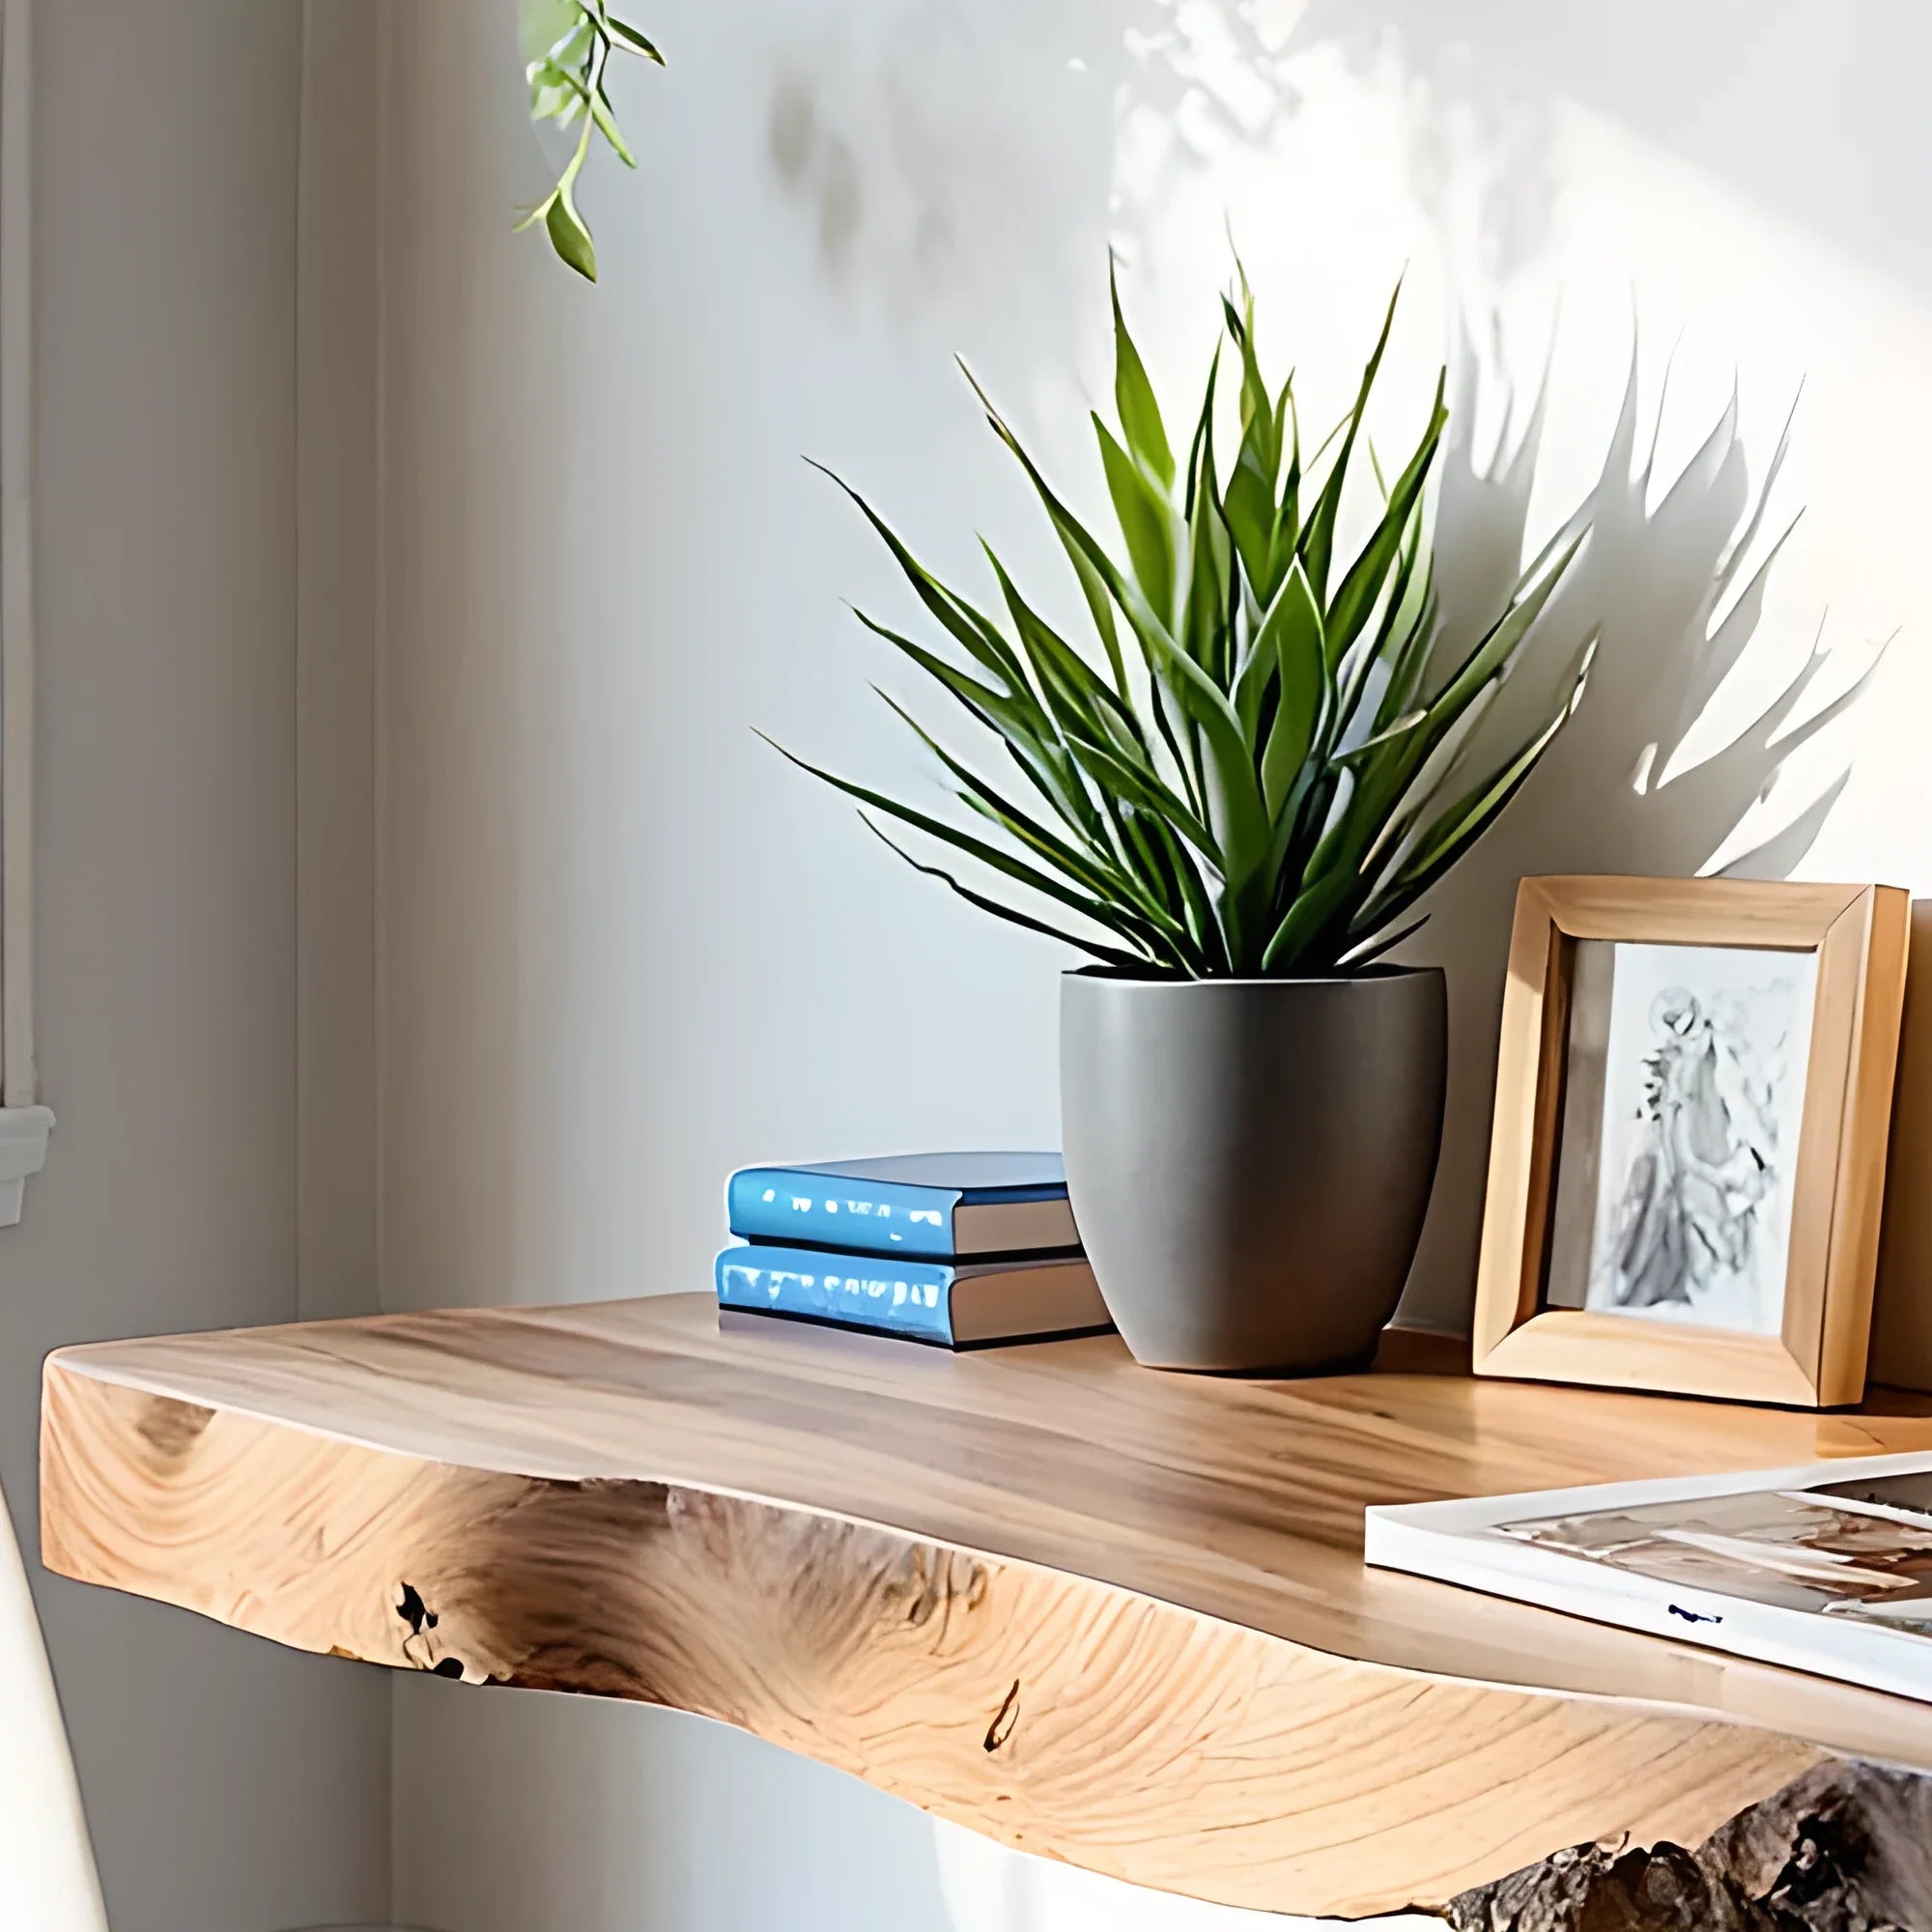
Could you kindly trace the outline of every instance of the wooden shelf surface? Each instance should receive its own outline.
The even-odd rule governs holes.
[[[1287,1912],[1359,1916],[1441,1901],[1577,1842],[1618,1834],[1686,1843],[1834,1754],[1932,1771],[1932,1708],[1362,1566],[1363,1506],[1932,1447],[1927,1399],[1881,1394],[1861,1412],[1825,1416],[1467,1378],[1459,1346],[1395,1335],[1374,1374],[1269,1385],[1143,1372],[1111,1337],[960,1356],[748,1316],[721,1323],[710,1297],[682,1295],[572,1307],[465,1310],[77,1347],[48,1359],[43,1404],[43,1554],[52,1570],[189,1608],[283,1643],[455,1678],[660,1702],[735,1723],[1015,1845],[1177,1892]]]

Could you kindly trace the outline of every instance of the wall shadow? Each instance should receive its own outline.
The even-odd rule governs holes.
[[[963,292],[993,297],[986,319],[1023,331],[1033,350],[1054,352],[1069,339],[1072,319],[1052,304],[1067,279],[1042,267],[1097,258],[1106,239],[1130,238],[1179,173],[1211,165],[1234,149],[1264,150],[1301,102],[1290,71],[1296,50],[1288,28],[1265,27],[1258,0],[1216,0],[1182,8],[1168,0],[912,0],[885,9],[862,0],[830,0],[808,13],[764,1],[760,35],[766,63],[764,169],[799,220],[824,281],[901,313],[933,307]]]
[[[1514,895],[1520,877],[1549,872],[1784,877],[1802,863],[1844,787],[1848,765],[1820,781],[1793,776],[1797,755],[1861,698],[1877,660],[1869,653],[1854,677],[1837,652],[1778,638],[1759,633],[1768,583],[1793,524],[1772,525],[1775,490],[1788,445],[1788,428],[1752,485],[1734,395],[1677,475],[1658,474],[1657,446],[1672,407],[1668,383],[1647,426],[1640,418],[1634,339],[1622,403],[1599,480],[1558,534],[1588,528],[1584,545],[1463,753],[1473,779],[1555,713],[1583,645],[1598,639],[1584,699],[1513,807],[1427,902],[1430,923],[1405,952],[1451,969],[1451,1118],[1428,1229],[1405,1306],[1411,1319],[1462,1322],[1468,1313],[1484,1192],[1497,1031]],[[1452,417],[1443,451],[1435,543],[1443,573],[1441,659],[1453,663],[1507,596],[1520,571],[1544,421],[1544,390],[1503,414],[1520,420],[1485,461],[1474,446],[1478,378],[1472,339],[1460,331],[1452,348]]]

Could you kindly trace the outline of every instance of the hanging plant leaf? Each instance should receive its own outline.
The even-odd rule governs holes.
[[[664,55],[639,29],[612,14],[606,0],[522,0],[521,32],[533,123],[550,123],[566,129],[582,122],[578,141],[553,190],[516,224],[518,232],[541,222],[558,258],[589,281],[597,280],[596,254],[589,227],[576,204],[574,192],[595,131],[628,168],[639,165],[620,129],[605,84],[608,63],[612,52],[633,53],[664,66]]]

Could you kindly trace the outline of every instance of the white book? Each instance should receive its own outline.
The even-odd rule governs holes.
[[[1611,1484],[1463,1500],[1368,1508],[1365,1555],[1371,1563],[1932,1703],[1932,1454],[1920,1452],[1817,1463],[1786,1469]]]

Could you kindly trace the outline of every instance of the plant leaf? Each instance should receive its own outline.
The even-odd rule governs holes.
[[[1402,286],[1399,280],[1390,299],[1378,339],[1364,370],[1354,407],[1343,422],[1341,443],[1302,538],[1299,553],[1319,600],[1325,599],[1331,554],[1342,494],[1353,445],[1390,334]]]
[[[1197,948],[1204,970],[1233,971],[1233,962],[1226,950],[1224,936],[1212,907],[1207,887],[1176,838],[1172,828],[1163,820],[1150,815],[1149,822],[1163,858],[1171,869],[1181,899],[1186,926]]]
[[[1219,373],[1221,345],[1217,341],[1210,364],[1202,406],[1190,442],[1182,504],[1182,516],[1191,519],[1195,506],[1203,451],[1210,437]]]
[[[1282,452],[1284,391],[1281,408],[1271,402],[1260,372],[1254,342],[1253,302],[1242,275],[1244,309],[1240,314],[1223,298],[1225,330],[1236,345],[1242,367],[1240,441],[1222,509],[1234,543],[1258,604],[1264,606],[1273,600],[1288,554],[1277,563],[1277,535],[1282,518],[1275,493]]]
[[[521,233],[537,224],[546,220],[551,206],[557,196],[554,189],[544,200],[525,210],[521,218],[514,226],[512,233]]]
[[[1581,664],[1571,694],[1551,721],[1516,756],[1451,806],[1421,836],[1384,888],[1378,888],[1352,923],[1351,932],[1367,935],[1386,924],[1433,887],[1495,821],[1520,791],[1584,696],[1595,646],[1594,636],[1581,654]]]
[[[1172,621],[1175,605],[1176,549],[1172,506],[1134,460],[1118,442],[1096,412],[1091,418],[1099,443],[1106,479],[1132,568],[1149,604],[1165,624]]]
[[[585,279],[594,283],[597,278],[595,250],[590,232],[576,209],[568,187],[560,185],[546,204],[543,217],[553,247],[557,256]]]
[[[1216,786],[1210,793],[1208,822],[1229,867],[1231,883],[1256,869],[1268,849],[1269,828],[1261,801],[1260,787],[1236,717],[1226,695],[1202,668],[1179,650],[1135,582],[1124,577],[1059,500],[1029,457],[976,384],[993,428],[1023,467],[1049,511],[1070,535],[1139,637],[1153,671],[1167,683],[1186,716],[1202,727],[1209,745]]]
[[[1418,504],[1416,533],[1399,582],[1398,592],[1387,611],[1376,654],[1388,660],[1390,675],[1374,722],[1378,727],[1413,706],[1425,668],[1434,632],[1433,556],[1421,540]]]
[[[882,691],[877,693],[961,787],[961,799],[1043,860],[1063,871],[1099,898],[1125,894],[1141,914],[1140,922],[1159,935],[1161,946],[1147,946],[1156,952],[1184,931],[1157,901],[1145,897],[1137,880],[1116,867],[1104,855],[1082,853],[1005,799],[999,792],[944,749],[897,701]]]
[[[1037,790],[1073,825],[1083,824],[1087,802],[1080,791],[1065,747],[1029,689],[1009,696],[980,682],[913,640],[855,610],[860,621],[875,635],[892,643],[958,700],[978,722],[998,734]]]
[[[1338,664],[1371,613],[1387,576],[1400,557],[1409,523],[1418,503],[1448,415],[1443,404],[1446,370],[1438,381],[1429,424],[1422,440],[1388,496],[1387,506],[1379,524],[1344,579],[1328,608],[1326,641],[1331,666]]]
[[[607,141],[625,165],[635,169],[638,164],[635,156],[625,142],[615,121],[607,98],[600,87],[589,96],[589,110],[596,126]]]
[[[1118,692],[1125,698],[1129,690],[1113,612],[1112,567],[1095,542],[1054,494],[993,406],[964,361],[958,363],[995,433],[1025,469],[1073,567],[1109,661]]]
[[[1280,815],[1293,781],[1316,740],[1330,685],[1321,615],[1303,565],[1297,557],[1265,618],[1259,638],[1263,647],[1273,650],[1278,669],[1279,695],[1261,767],[1265,811],[1271,820]]]
[[[1151,381],[1124,321],[1113,262],[1109,262],[1109,281],[1114,326],[1116,360],[1115,386],[1116,406],[1126,446],[1164,491],[1172,488],[1175,474],[1174,460]]]
[[[607,19],[608,26],[614,40],[633,51],[640,54],[661,66],[666,65],[665,57],[655,44],[634,26],[611,14]]]
[[[892,838],[862,811],[860,820],[897,856],[921,874],[938,879],[972,905],[1002,920],[1068,945],[1120,970],[1140,973],[1147,964],[1146,956],[1123,952],[1071,933],[974,891],[945,869],[920,860]]]
[[[1099,784],[1113,787],[1122,798],[1162,820],[1181,835],[1220,873],[1225,873],[1225,863],[1212,835],[1184,801],[1176,796],[1157,775],[1143,771],[1097,746],[1077,743],[1068,747],[1070,755]]]
[[[1253,440],[1261,469],[1271,478],[1278,466],[1279,450],[1275,440],[1275,412],[1259,369],[1253,327],[1254,306],[1242,275],[1244,308],[1238,313],[1227,298],[1223,298],[1224,324],[1231,338],[1236,342],[1241,363],[1240,418],[1243,441]]]
[[[520,49],[526,61],[537,60],[560,41],[587,24],[584,9],[579,0],[521,0],[518,26]]]
[[[582,101],[586,91],[581,79],[561,63],[554,53],[530,63],[525,71],[530,86],[530,112],[532,120],[556,119],[562,122],[565,109]],[[587,22],[581,28],[586,43],[591,30]]]
[[[1425,914],[1406,924],[1382,937],[1369,939],[1345,952],[1337,963],[1350,972],[1358,971],[1411,937],[1427,923],[1429,915]]]
[[[1199,678],[1205,676],[1179,653],[1169,633],[1134,582],[1122,573],[1100,546],[1064,505],[970,373],[965,371],[993,429],[1026,472],[1070,556],[1074,558],[1092,607],[1108,599],[1126,616],[1139,640],[1150,669],[1158,674],[1167,659],[1180,662]],[[1164,709],[1158,702],[1154,707],[1155,724],[1184,774],[1188,768]],[[1118,684],[1124,696],[1129,689],[1110,624],[1105,631]],[[1208,689],[1218,698],[1221,694],[1209,682]]]
[[[1120,912],[1009,852],[955,826],[810,763],[760,732],[759,736],[794,765],[842,792],[945,842],[1031,890],[1066,906],[1136,944],[1134,927]]]
[[[1263,953],[1262,964],[1264,971],[1287,971],[1303,962],[1314,942],[1331,923],[1345,905],[1355,883],[1352,873],[1343,868],[1321,874],[1301,890],[1270,938]]]
[[[1471,699],[1508,664],[1549,599],[1586,537],[1587,528],[1571,537],[1526,591],[1522,587],[1507,611],[1470,651],[1464,661],[1440,693],[1426,705],[1429,719],[1428,743],[1433,745]],[[1530,567],[1533,574],[1543,561]]]
[[[1429,714],[1418,709],[1407,714],[1355,745],[1332,754],[1332,762],[1339,763],[1361,763],[1425,723]]]
[[[808,465],[832,480],[859,509],[888,548],[926,610],[980,665],[999,675],[1013,696],[1026,688],[1026,678],[1009,644],[990,621],[921,565],[898,537],[863,496],[825,466],[808,457]]]
[[[1015,629],[1038,685],[1059,718],[1064,732],[1071,730],[1098,744],[1110,745],[1124,755],[1146,763],[1146,741],[1134,712],[1072,646],[1039,617],[1017,589],[997,555],[982,542],[982,548],[994,571]]]
[[[1210,436],[1201,450],[1202,486],[1194,494],[1192,510],[1187,521],[1188,569],[1177,636],[1181,649],[1221,689],[1233,683],[1234,668],[1226,659],[1233,647],[1233,545],[1214,484],[1213,455]]]
[[[1298,548],[1300,538],[1299,498],[1301,472],[1298,415],[1293,397],[1292,373],[1283,385],[1276,403],[1276,443],[1286,454],[1276,512],[1269,565],[1269,581],[1277,586]]]

